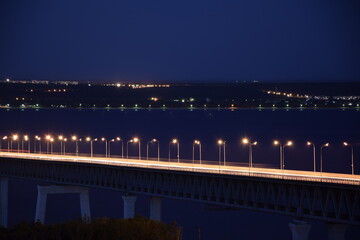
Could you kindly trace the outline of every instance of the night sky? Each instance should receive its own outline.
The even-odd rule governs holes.
[[[9,0],[1,0],[0,5],[0,78],[93,81],[141,81],[145,82],[158,81],[168,82],[244,81],[360,81],[360,1],[356,0],[220,0],[151,0],[96,0],[35,0],[31,1]]]

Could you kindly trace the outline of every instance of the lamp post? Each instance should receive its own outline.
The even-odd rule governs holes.
[[[58,139],[60,142],[60,155],[62,155],[63,144],[63,140],[64,138],[61,134],[60,136],[59,134]]]
[[[195,162],[195,146],[197,145],[199,148],[199,160],[201,165],[202,156],[201,143],[199,140],[194,140],[193,144],[192,159],[194,164]]]
[[[126,152],[127,154],[127,160],[129,158],[128,149],[129,143],[132,143],[133,141],[133,139],[129,140],[127,142]]]
[[[175,138],[173,139],[169,142],[169,163],[171,159],[171,144],[176,144],[177,146],[177,159],[179,164],[179,143],[178,139]]]
[[[313,148],[313,171],[316,172],[316,153],[315,144],[312,142],[308,141],[307,144],[307,146],[312,146]]]
[[[109,147],[108,156],[110,159],[111,155],[111,143],[117,141],[121,141],[122,148],[121,151],[121,158],[124,158],[124,144],[123,140],[119,137],[114,138],[116,139],[112,139],[108,141]]]
[[[6,136],[5,136],[1,138],[3,139],[1,140],[8,140],[8,153],[9,151],[9,147],[10,149],[9,142],[9,138]]]
[[[157,157],[159,162],[160,158],[160,150],[159,141],[157,139],[153,139],[147,142],[147,157],[146,157],[148,161],[149,157],[148,157],[149,155],[149,144],[152,143],[157,143]]]
[[[106,139],[107,138],[102,137],[101,140],[103,142],[105,142],[105,151],[106,149],[105,154],[106,159],[108,156],[108,143]]]
[[[141,160],[141,146],[140,139],[136,137],[134,137],[134,138],[128,141],[127,144],[127,159],[128,157],[128,147],[129,143],[138,143],[139,148],[138,152],[139,160]]]
[[[118,137],[116,137],[116,141],[117,141],[121,142],[121,147],[122,145],[121,152],[122,160],[124,157],[124,142],[122,138]]]
[[[23,140],[28,143],[28,152],[30,153],[31,152],[30,145],[30,139],[28,135],[25,135]]]
[[[253,167],[253,161],[252,146],[256,146],[257,145],[257,141],[253,142],[251,142],[251,140],[247,138],[243,138],[242,141],[242,142],[244,145],[248,145],[249,147],[249,166],[250,168]]]
[[[37,150],[36,147],[36,141],[39,141],[39,152],[41,155],[41,138],[40,137],[36,135],[35,137],[34,144],[34,153],[38,152],[35,150]]]
[[[45,138],[46,142],[47,154],[49,154],[49,144],[51,137],[50,135],[46,135]]]
[[[78,143],[79,140],[76,135],[74,135],[70,138],[74,141],[75,141],[75,149],[76,155],[77,157],[79,152]]]
[[[18,153],[20,151],[20,147],[19,138],[17,134],[13,134],[15,135],[12,135],[11,146],[11,151],[12,149],[12,141],[18,141]]]
[[[351,149],[351,161],[352,175],[354,175],[354,152],[353,145],[347,142],[343,142],[343,145],[347,147],[348,145]]]
[[[283,146],[283,159],[282,157],[283,161],[283,165],[282,168],[284,171],[285,165],[285,149],[286,147],[290,147],[293,146],[293,141],[286,141],[288,142],[284,145]]]
[[[275,140],[274,139],[273,143],[275,146],[279,146],[280,158],[280,169],[282,169],[283,162],[282,164],[283,161],[282,160],[283,157],[282,152],[282,148],[283,148],[281,143],[279,142],[281,141]]]
[[[53,154],[53,146],[54,138],[51,138],[50,141],[50,146],[51,154]]]
[[[63,155],[66,155],[66,146],[67,138],[64,138],[63,140],[64,142]]]
[[[226,164],[226,150],[225,145],[226,147],[226,141],[224,141],[221,139],[220,138],[217,142],[217,143],[219,146],[219,167],[221,163],[221,154],[222,156],[221,151],[222,153],[221,149],[223,146],[223,155],[224,167]]]
[[[93,156],[93,142],[98,140],[96,139],[98,138],[92,139],[90,137],[86,137],[86,141],[89,142],[90,142],[90,147],[91,159]]]
[[[328,147],[331,145],[328,143],[323,144],[320,148],[320,171],[322,174],[323,170],[323,149],[324,147]]]

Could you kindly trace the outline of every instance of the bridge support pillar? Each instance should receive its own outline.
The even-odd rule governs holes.
[[[4,227],[7,227],[8,223],[8,177],[0,177],[0,225]]]
[[[135,214],[135,202],[137,198],[135,196],[129,195],[127,196],[122,196],[122,197],[124,204],[124,219],[133,218]]]
[[[343,240],[345,239],[345,235],[347,228],[347,226],[343,224],[341,224],[327,223],[328,235],[328,239],[331,240]]]
[[[159,197],[150,197],[150,219],[154,220],[161,221],[161,203],[162,199]]]
[[[46,186],[41,186],[37,186],[38,189],[37,202],[36,206],[35,221],[39,221],[43,223],[45,222],[46,205],[47,199],[47,194],[56,194],[75,193],[79,193],[80,197],[80,203],[81,217],[85,220],[90,220],[91,217],[90,210],[89,192],[88,188],[81,187],[75,186],[62,186],[58,185]]]
[[[303,221],[294,220],[294,222],[288,224],[292,233],[292,240],[308,240],[308,236],[311,226],[311,225]]]

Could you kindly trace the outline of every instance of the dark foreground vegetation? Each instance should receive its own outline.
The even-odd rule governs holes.
[[[44,225],[39,222],[35,223],[21,223],[16,225],[9,229],[3,228],[0,229],[0,240],[47,240],[51,239],[58,240],[181,240],[181,228],[174,223],[167,224],[152,220],[150,220],[140,216],[137,216],[133,219],[117,219],[101,218],[89,222],[78,220],[72,220],[62,223],[51,225]]]

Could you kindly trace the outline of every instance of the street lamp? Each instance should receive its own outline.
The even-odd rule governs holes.
[[[97,138],[93,139],[89,138],[91,137],[86,137],[86,141],[89,142],[90,142],[90,147],[91,155],[91,159],[93,156],[93,142],[97,141]]]
[[[102,137],[101,140],[103,142],[105,142],[105,149],[106,147],[105,156],[107,159],[108,155],[108,143],[106,139],[107,138]]]
[[[242,141],[243,144],[245,145],[249,145],[249,167],[253,167],[253,161],[252,146],[256,146],[258,143],[257,141],[253,142],[251,142],[251,140],[247,138],[243,138]]]
[[[138,152],[139,158],[140,161],[141,159],[141,143],[139,138],[135,137],[134,138],[128,141],[127,144],[127,159],[128,157],[128,144],[131,143],[138,143],[139,148]]]
[[[147,161],[149,158],[148,159],[149,151],[149,144],[152,143],[157,143],[157,157],[159,162],[160,158],[160,150],[159,141],[157,139],[153,139],[147,142]]]
[[[284,152],[285,154],[285,147],[290,147],[294,144],[293,143],[292,141],[287,141],[286,144],[282,145],[280,141],[277,140],[273,141],[273,143],[276,147],[278,145],[280,149],[279,148],[280,152],[280,169],[284,170],[285,165],[284,156],[285,158]]]
[[[79,140],[76,135],[74,135],[70,138],[74,141],[75,141],[75,146],[76,150],[75,148],[76,155],[77,157],[79,152],[78,143]]]
[[[63,155],[66,155],[66,146],[67,138],[64,138],[63,140],[64,142]]]
[[[221,139],[220,138],[217,142],[217,143],[219,146],[219,167],[221,163],[221,149],[223,146],[223,155],[224,167],[226,164],[226,141],[224,141]]]
[[[28,142],[28,152],[30,153],[31,152],[30,149],[30,139],[28,135],[25,135],[23,139],[25,142]],[[23,147],[23,141],[22,143],[22,149]],[[22,150],[24,151],[23,148]]]
[[[53,154],[53,146],[54,138],[51,138],[50,141],[51,154]]]
[[[323,151],[324,146],[325,147],[329,147],[331,145],[328,143],[326,143],[322,145],[320,149],[320,172],[324,171],[323,170],[323,153],[322,155]]]
[[[63,148],[62,143],[64,138],[61,134],[60,136],[59,134],[58,139],[60,142],[60,155],[62,155],[62,150]]]
[[[2,137],[2,140],[8,140],[8,151],[9,153],[10,146],[9,142],[9,138],[6,136]],[[1,146],[0,148],[1,150]],[[1,145],[1,144],[0,143],[0,145]]]
[[[287,141],[287,142],[283,147],[283,165],[282,169],[284,170],[285,166],[285,149],[286,147],[290,147],[293,146],[293,142],[291,141]]]
[[[18,153],[20,151],[20,147],[19,138],[17,134],[13,134],[15,135],[12,135],[11,142],[11,151],[12,149],[12,141],[18,141]]]
[[[313,168],[313,171],[316,172],[316,153],[315,144],[312,142],[308,141],[307,144],[307,146],[312,146],[313,148],[313,166],[314,164]]]
[[[34,153],[36,153],[36,141],[39,141],[39,152],[41,155],[41,138],[40,137],[36,135],[35,137],[34,146]]]
[[[123,140],[119,137],[114,138],[116,139],[112,139],[108,141],[109,147],[108,157],[110,158],[111,156],[111,142],[120,141],[121,141],[122,146],[121,153],[121,157],[124,158],[124,144]]]
[[[348,145],[351,149],[351,162],[352,174],[354,174],[354,152],[353,145],[347,142],[343,142],[343,145],[347,147]]]
[[[179,143],[178,139],[175,138],[173,139],[169,142],[169,161],[170,163],[171,155],[171,144],[176,144],[177,146],[177,155],[178,163],[180,162],[179,159]]]
[[[50,135],[46,135],[45,138],[46,140],[47,154],[49,154],[49,143],[51,139],[51,136]]]
[[[198,145],[199,149],[199,155],[200,165],[201,163],[202,157],[201,142],[198,140],[194,140],[193,145],[193,149],[192,156],[193,164],[195,161],[195,145]]]

